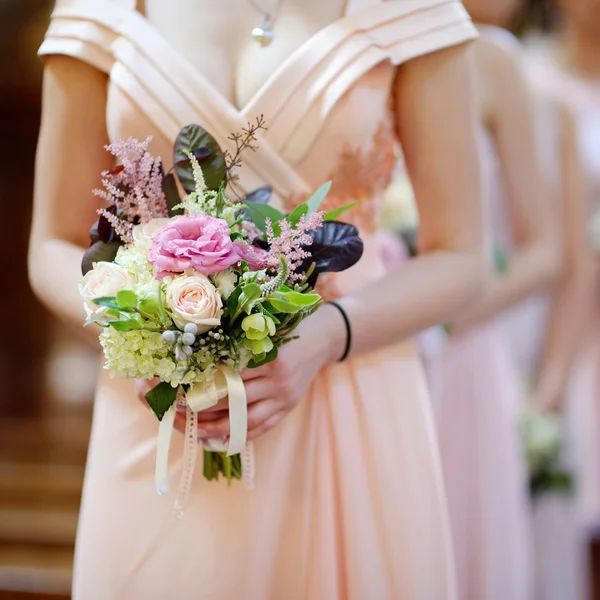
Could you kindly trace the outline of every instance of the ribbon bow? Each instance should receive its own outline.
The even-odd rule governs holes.
[[[162,495],[169,490],[168,475],[168,461],[173,427],[178,404],[186,407],[186,431],[184,451],[184,465],[175,510],[181,514],[185,499],[188,495],[198,450],[196,426],[198,413],[215,405],[228,395],[229,400],[230,438],[226,448],[228,456],[242,453],[246,450],[247,428],[247,402],[244,383],[237,371],[230,367],[224,365],[218,367],[215,375],[211,380],[194,384],[185,395],[181,389],[177,400],[163,417],[159,425],[155,473],[156,490]],[[207,449],[218,450],[216,440],[206,445]]]

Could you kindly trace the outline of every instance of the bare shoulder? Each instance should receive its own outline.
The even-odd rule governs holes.
[[[499,108],[511,104],[510,98],[519,96],[528,86],[524,66],[524,56],[521,44],[511,33],[499,28],[487,26],[480,28],[480,36],[473,46],[474,63],[476,71],[482,114],[487,122],[494,120]]]
[[[479,65],[489,68],[512,69],[520,68],[523,56],[523,50],[521,44],[516,37],[509,32],[500,28],[490,26],[480,27],[480,36],[474,45],[476,59]]]
[[[57,54],[44,57],[45,69],[45,74],[51,74],[52,77],[58,78],[70,88],[78,88],[83,90],[91,85],[105,87],[108,79],[108,75],[89,64],[77,58],[67,55]]]

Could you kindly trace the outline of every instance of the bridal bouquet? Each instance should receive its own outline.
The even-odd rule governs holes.
[[[555,492],[568,493],[573,489],[572,474],[561,466],[559,460],[564,441],[562,416],[553,413],[530,410],[521,416],[520,425],[521,436],[523,441],[529,474],[530,490],[533,496],[549,492]]]
[[[204,475],[209,481],[223,475],[229,481],[244,477],[247,425],[246,397],[239,371],[276,360],[280,346],[293,339],[296,326],[318,308],[322,299],[314,289],[319,274],[347,269],[359,260],[363,244],[354,226],[336,221],[346,207],[328,213],[318,210],[331,185],[325,183],[311,198],[287,215],[267,204],[272,190],[264,187],[242,198],[229,198],[227,190],[236,189],[235,168],[244,149],[255,150],[256,131],[263,127],[260,120],[232,138],[237,149],[235,153],[222,152],[215,140],[199,126],[189,125],[180,132],[174,147],[174,172],[164,174],[161,160],[148,153],[149,141],[121,140],[106,148],[117,158],[117,167],[103,174],[103,189],[96,192],[107,201],[90,233],[92,244],[83,258],[80,288],[90,324],[101,325],[100,341],[111,377],[158,379],[158,383],[145,397],[160,423],[155,483],[161,493],[167,489],[166,473],[171,432],[177,410],[186,411],[186,475],[188,486],[197,450],[196,415],[227,396],[231,423],[230,440],[214,440],[204,446]]]

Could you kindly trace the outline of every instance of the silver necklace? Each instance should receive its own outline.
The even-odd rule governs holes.
[[[282,0],[277,0],[271,10],[266,11],[254,0],[249,0],[251,5],[259,12],[262,14],[263,18],[262,24],[254,28],[251,33],[254,40],[262,47],[266,47],[270,45],[273,40],[274,34],[273,30],[276,19],[278,18],[282,2]]]

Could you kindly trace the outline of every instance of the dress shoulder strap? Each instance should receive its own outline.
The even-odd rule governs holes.
[[[347,0],[344,12],[344,15],[350,15],[354,13],[365,9],[381,3],[384,0]]]
[[[270,127],[267,137],[273,146],[293,164],[299,162],[313,143],[332,109],[357,80],[376,65],[384,61],[399,65],[420,56],[477,38],[477,32],[460,0],[348,0],[345,16],[322,30],[306,43],[275,72],[265,86],[267,93],[258,96],[248,107],[249,114],[270,114]]]
[[[83,61],[106,73],[110,72],[114,64],[115,60],[110,49],[112,44],[118,36],[117,30],[119,20],[136,11],[136,0],[57,0],[51,16],[50,24],[38,53],[41,58],[51,55],[67,55]],[[94,18],[99,14],[112,18],[101,20]],[[112,22],[116,23],[114,27],[108,26]]]

